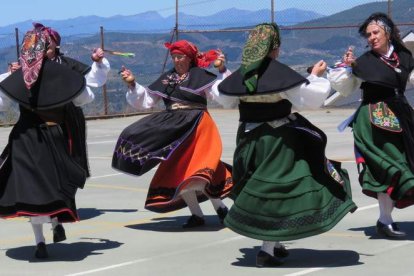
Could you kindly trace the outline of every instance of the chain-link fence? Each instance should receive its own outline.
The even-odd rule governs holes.
[[[165,42],[180,39],[187,39],[195,43],[201,51],[212,49],[221,49],[226,55],[227,65],[230,70],[236,70],[240,63],[242,50],[249,30],[257,24],[264,22],[276,22],[280,26],[282,40],[280,60],[297,70],[304,73],[306,68],[322,58],[331,64],[338,60],[349,45],[354,45],[358,56],[366,50],[366,41],[357,34],[359,24],[373,12],[383,12],[389,14],[399,27],[403,36],[414,28],[414,5],[411,0],[379,1],[375,2],[364,0],[310,0],[306,1],[296,0],[242,0],[234,1],[173,0],[165,2],[166,8],[155,13],[148,13],[117,19],[117,22],[109,21],[89,22],[85,25],[81,22],[72,22],[51,27],[56,28],[63,36],[61,48],[64,54],[87,64],[91,64],[90,55],[93,48],[102,47],[107,50],[136,54],[133,58],[110,54],[106,55],[112,65],[109,79],[102,93],[100,88],[95,90],[96,100],[83,108],[88,116],[98,116],[127,114],[135,112],[125,101],[125,85],[120,78],[118,72],[123,65],[132,70],[141,84],[147,85],[156,79],[167,68],[173,67],[164,46]],[[0,72],[7,70],[7,63],[17,60],[18,40],[30,27],[13,32],[0,35]],[[0,114],[1,122],[13,122],[17,117],[17,110],[14,105],[10,111]]]

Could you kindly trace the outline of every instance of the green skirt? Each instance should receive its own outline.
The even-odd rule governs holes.
[[[347,172],[341,169],[339,163],[327,160],[325,156],[326,135],[303,117],[295,113],[297,119],[276,129],[265,123],[248,132],[244,132],[245,124],[240,125],[237,137],[237,147],[234,155],[233,180],[235,185],[230,196],[235,201],[225,220],[225,225],[239,234],[256,239],[270,241],[281,241],[299,239],[322,233],[331,229],[349,212],[355,210],[356,206],[351,198],[351,191]]]
[[[395,202],[396,208],[403,208],[414,204],[414,175],[409,166],[405,152],[403,138],[403,133],[381,127],[371,123],[369,105],[362,105],[359,109],[353,124],[353,131],[355,146],[356,161],[360,168],[359,179],[363,193],[372,197],[376,197],[379,192],[387,193]]]

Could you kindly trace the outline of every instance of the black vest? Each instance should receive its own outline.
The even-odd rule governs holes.
[[[166,106],[172,102],[191,103],[197,103],[206,105],[207,101],[203,91],[207,88],[212,86],[217,77],[216,75],[206,70],[202,69],[198,67],[193,67],[189,69],[189,74],[186,80],[179,84],[174,84],[176,85],[166,83],[167,76],[175,72],[174,69],[167,72],[161,75],[155,82],[148,86],[149,92],[156,94],[163,97]]]
[[[62,106],[70,102],[84,90],[86,83],[84,75],[90,71],[90,67],[73,59],[61,56],[62,63],[58,63],[47,59],[44,60],[38,79],[33,87],[29,90],[25,85],[23,78],[23,74],[21,69],[16,71],[0,83],[0,86],[7,96],[14,100],[27,109],[40,110],[44,110]]]

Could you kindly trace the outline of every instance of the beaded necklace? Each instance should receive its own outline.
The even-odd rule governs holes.
[[[175,86],[182,83],[187,77],[189,73],[190,72],[185,73],[180,76],[178,73],[174,72],[174,73],[167,75],[167,79],[162,80],[162,83],[171,86]]]
[[[388,66],[394,69],[395,72],[400,73],[401,73],[401,69],[399,68],[400,62],[398,55],[394,52],[393,51],[392,56],[388,57],[383,55],[380,56],[380,59]]]

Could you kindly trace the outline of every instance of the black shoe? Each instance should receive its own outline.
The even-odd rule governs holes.
[[[38,243],[36,248],[35,255],[36,258],[43,259],[48,258],[48,254],[45,243],[43,242],[39,242],[41,243]]]
[[[228,212],[228,208],[226,207],[221,207],[216,210],[216,211],[219,218],[221,224],[223,224],[225,218]]]
[[[204,218],[194,215],[192,215],[182,227],[185,228],[192,228],[204,225],[205,223]]]
[[[400,230],[398,224],[397,226],[397,222],[396,224],[395,222],[391,224],[391,226],[393,230],[404,234],[405,237],[406,233]]]
[[[256,266],[259,267],[274,267],[279,266],[283,264],[283,262],[276,257],[269,254],[261,250],[260,250],[256,258]]]
[[[275,247],[274,250],[274,256],[280,258],[285,258],[289,256],[289,252],[286,248],[285,246],[281,245],[279,247]]]
[[[395,238],[401,238],[406,236],[406,233],[402,231],[400,231],[396,223],[393,223],[388,225],[381,223],[378,219],[376,226],[376,228],[377,234],[384,235],[388,237]]]
[[[65,230],[61,224],[58,224],[58,225],[54,227],[53,232],[53,242],[55,243],[60,242],[66,240]]]

